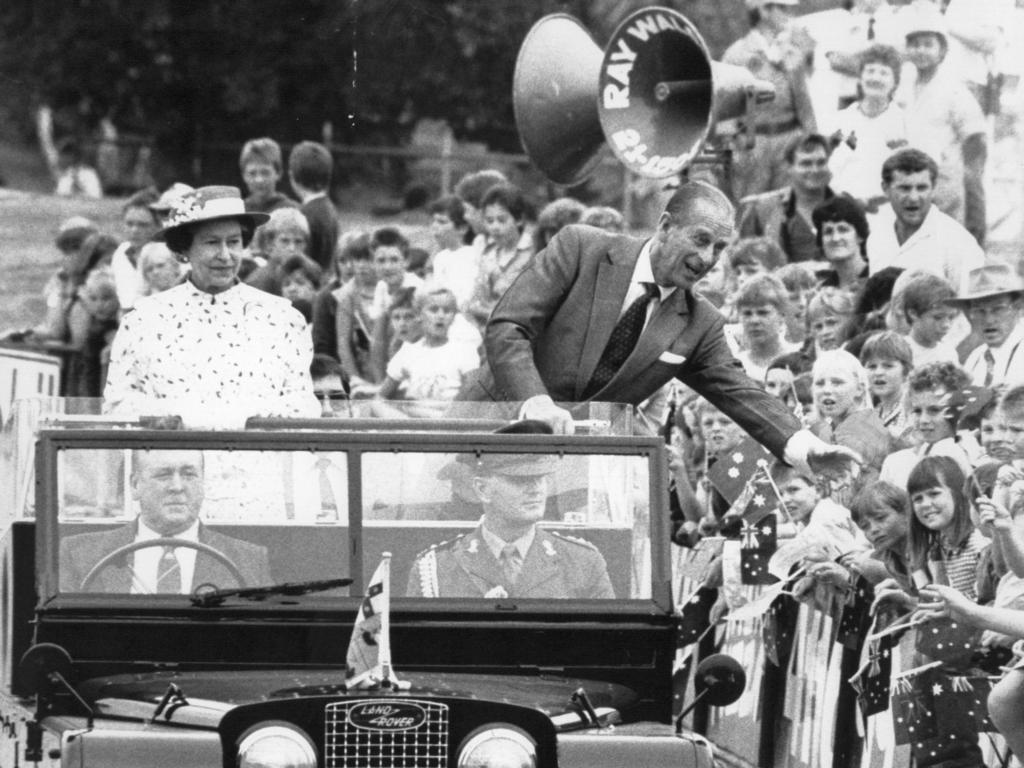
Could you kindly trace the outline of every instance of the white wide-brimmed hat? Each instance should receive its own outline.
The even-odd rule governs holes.
[[[247,212],[239,188],[232,186],[205,186],[183,194],[172,201],[170,208],[164,220],[164,225],[156,237],[164,240],[169,232],[194,225],[220,220],[236,220],[248,224],[254,229],[269,220],[269,215],[264,213]]]
[[[963,309],[968,304],[973,301],[1006,294],[1024,293],[1024,281],[1014,268],[1008,264],[995,262],[970,270],[963,281],[960,290],[956,296],[947,300],[947,304]]]

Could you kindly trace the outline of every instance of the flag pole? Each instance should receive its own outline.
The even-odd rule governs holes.
[[[390,570],[391,552],[385,551],[382,555],[382,571],[383,593],[387,598],[380,615],[381,623],[379,653],[379,663],[381,667],[381,685],[392,688],[394,682],[392,673],[390,635]]]

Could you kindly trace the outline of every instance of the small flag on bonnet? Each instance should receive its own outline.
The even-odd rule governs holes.
[[[398,680],[391,667],[389,611],[390,607],[390,552],[384,552],[380,563],[370,579],[365,595],[360,605],[346,657],[346,689],[357,688],[363,689],[381,687],[406,688],[410,685]]]

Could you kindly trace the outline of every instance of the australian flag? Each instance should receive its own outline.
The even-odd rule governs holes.
[[[740,563],[741,567],[741,583],[762,585],[774,583],[777,579],[768,570],[768,563],[777,548],[777,523],[774,513],[763,516],[756,524],[744,521],[741,533]]]
[[[917,651],[934,660],[957,666],[964,666],[969,663],[980,638],[980,631],[971,626],[962,623],[950,618],[936,618],[920,626],[917,631],[916,647]]]
[[[715,488],[730,505],[734,504],[747,485],[748,480],[752,480],[761,468],[767,469],[773,459],[771,454],[752,438],[746,436],[733,450],[718,458],[708,470],[707,475],[708,479]]]
[[[865,718],[887,710],[889,706],[892,663],[891,649],[893,642],[893,635],[885,635],[871,642],[868,647],[867,661],[850,681],[857,694],[858,704]]]
[[[863,576],[859,576],[847,596],[846,601],[842,608],[842,614],[837,628],[836,642],[853,650],[859,649],[871,623],[870,607],[873,600],[873,587]]]
[[[788,661],[792,649],[799,605],[790,595],[780,595],[774,599],[765,613],[762,620],[762,639],[765,656],[767,660],[777,667],[783,667]]]
[[[367,687],[381,683],[389,673],[390,661],[390,650],[387,645],[385,626],[389,609],[389,581],[390,553],[386,553],[371,578],[357,615],[346,657],[346,688]]]
[[[710,612],[718,597],[718,588],[701,586],[679,608],[680,613],[677,622],[676,645],[680,648],[697,642],[710,625]]]

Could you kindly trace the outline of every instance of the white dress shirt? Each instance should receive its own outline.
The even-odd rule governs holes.
[[[992,379],[990,386],[997,387],[1005,383],[1011,384],[1024,383],[1024,324],[1020,320],[1000,347],[992,347],[983,343],[970,352],[964,363],[965,370],[971,375],[973,385],[984,386],[988,368],[985,358],[985,352],[990,350],[994,361]]]
[[[131,594],[154,594],[158,592],[157,578],[160,562],[164,553],[163,546],[153,546],[137,550],[133,556]],[[195,549],[179,547],[172,551],[178,561],[181,575],[179,594],[191,594],[197,553]],[[135,542],[156,540],[165,536],[146,526],[140,518]],[[199,524],[197,520],[191,527],[172,537],[198,543]]]

